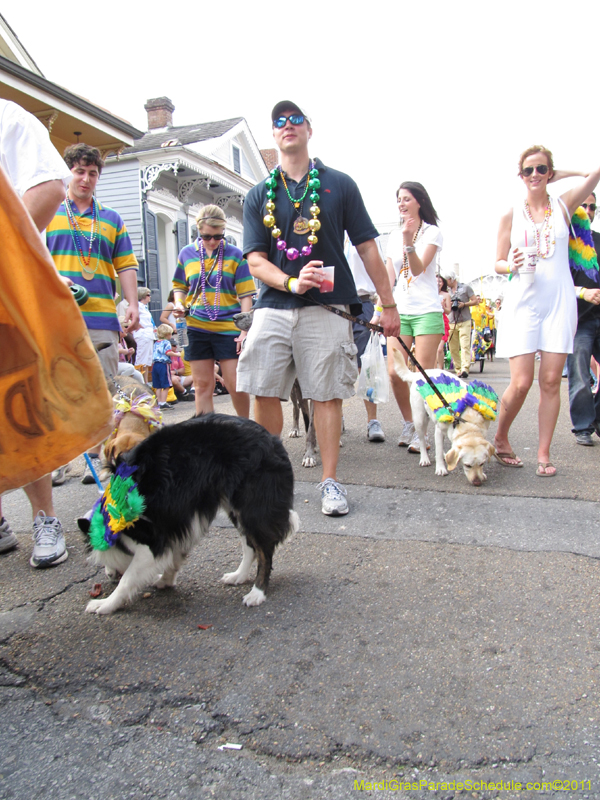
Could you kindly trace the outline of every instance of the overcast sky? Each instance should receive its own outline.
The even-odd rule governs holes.
[[[382,232],[397,224],[395,192],[401,180],[422,181],[439,213],[444,238],[441,266],[460,263],[462,277],[472,279],[493,271],[499,217],[523,193],[516,175],[519,152],[532,144],[543,144],[553,151],[557,168],[592,169],[599,161],[597,98],[594,89],[600,15],[597,1],[578,6],[555,2],[439,2],[371,2],[258,3],[236,0],[206,3],[113,2],[59,7],[33,0],[8,7],[2,12],[46,77],[146,130],[145,100],[166,94],[173,101],[175,126],[244,116],[260,148],[273,146],[269,112],[277,100],[290,99],[306,109],[313,119],[312,155],[351,175],[359,185],[372,218]],[[569,187],[556,184],[557,194]]]

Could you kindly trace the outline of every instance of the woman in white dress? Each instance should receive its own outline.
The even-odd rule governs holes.
[[[562,372],[567,354],[573,352],[573,340],[577,325],[576,297],[568,263],[568,247],[570,219],[575,210],[590,194],[600,179],[600,169],[590,173],[555,171],[551,151],[539,145],[525,150],[519,160],[519,175],[526,188],[526,199],[502,217],[498,235],[496,273],[510,275],[502,306],[502,323],[498,333],[497,356],[510,358],[511,381],[502,398],[495,441],[497,459],[505,466],[522,467],[523,463],[510,446],[508,436],[510,427],[521,408],[533,383],[535,353],[540,350],[539,386],[540,398],[538,415],[539,437],[536,474],[541,477],[553,477],[557,470],[550,460],[550,447],[560,408],[560,391]],[[566,192],[559,198],[551,198],[547,191],[547,183],[574,175],[586,178],[579,186]],[[534,277],[528,274],[534,266]]]
[[[387,256],[387,268],[390,281],[394,289],[394,298],[400,315],[402,340],[409,349],[415,344],[415,357],[426,370],[435,368],[437,350],[444,332],[442,304],[438,289],[436,266],[443,242],[442,234],[437,226],[438,218],[427,191],[420,183],[409,181],[401,184],[397,192],[397,201],[400,214],[401,227],[392,233],[388,241]],[[409,396],[409,386],[397,376],[394,367],[393,350],[399,350],[406,362],[407,357],[397,338],[393,337],[387,339],[388,368],[392,389],[404,420],[404,426],[398,444],[409,448],[409,452],[420,453],[420,443],[413,424]]]

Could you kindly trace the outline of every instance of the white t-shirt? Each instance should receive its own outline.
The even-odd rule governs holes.
[[[436,265],[443,242],[443,237],[440,229],[436,226],[423,223],[420,233],[414,245],[418,256],[422,259],[427,245],[436,245],[437,251],[424,272],[415,277],[409,269],[407,279],[402,272],[404,246],[401,228],[393,231],[388,240],[387,255],[392,261],[397,279],[396,286],[394,290],[394,298],[400,314],[415,315],[442,311],[441,300],[438,289],[436,271]]]
[[[345,245],[344,252],[354,279],[358,296],[376,294],[376,289],[370,277],[367,272],[363,262],[355,247],[347,240]],[[377,246],[382,257],[383,255],[379,239],[376,239]]]
[[[18,105],[10,101],[0,100],[0,164],[5,171],[18,194],[22,197],[28,189],[48,181],[58,179],[62,181],[66,189],[72,177],[70,170],[50,140],[48,131],[41,122]]]

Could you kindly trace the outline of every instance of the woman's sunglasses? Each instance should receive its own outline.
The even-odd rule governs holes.
[[[225,238],[225,234],[220,234],[216,235],[199,235],[202,240],[202,241],[207,242],[211,240],[218,241],[220,241]]]
[[[305,120],[304,115],[298,114],[293,114],[288,117],[282,115],[273,121],[273,125],[275,128],[282,129],[286,124],[289,119],[292,125],[297,126],[301,125]]]
[[[541,164],[534,167],[526,167],[522,168],[521,173],[523,176],[528,177],[533,174],[534,170],[540,175],[546,175],[548,171],[549,167],[547,165]]]
[[[588,209],[595,212],[597,208],[597,205],[593,203],[590,204],[582,203],[582,207],[587,210]]]

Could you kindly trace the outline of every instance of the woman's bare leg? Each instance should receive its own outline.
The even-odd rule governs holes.
[[[567,355],[541,351],[539,375],[540,399],[538,415],[539,429],[538,463],[550,463],[550,448],[560,409],[560,390],[562,379],[562,372]],[[549,467],[544,471],[548,474],[554,474],[557,470],[553,467]]]
[[[412,413],[409,396],[410,387],[396,373],[394,366],[393,350],[399,350],[405,362],[407,361],[407,357],[404,348],[402,348],[397,338],[390,336],[387,340],[387,361],[391,387],[400,410],[405,422],[412,422]],[[412,347],[413,337],[406,336],[402,336],[402,341],[406,344],[409,349]]]
[[[509,453],[513,451],[509,443],[508,436],[511,425],[522,407],[533,382],[535,353],[531,353],[509,358],[511,379],[508,387],[504,393],[500,402],[500,410],[498,418],[498,427],[495,437],[495,445],[498,453]],[[510,464],[520,463],[520,459],[504,459]]]
[[[190,361],[190,363],[195,391],[195,406],[196,414],[207,413],[214,411],[213,398],[213,393],[215,384],[214,371],[214,359],[203,359],[199,360]]]
[[[250,395],[245,392],[238,392],[236,388],[237,372],[237,367],[238,359],[228,359],[220,361],[222,376],[226,387],[229,393],[237,415],[241,417],[249,418],[250,414]]]

